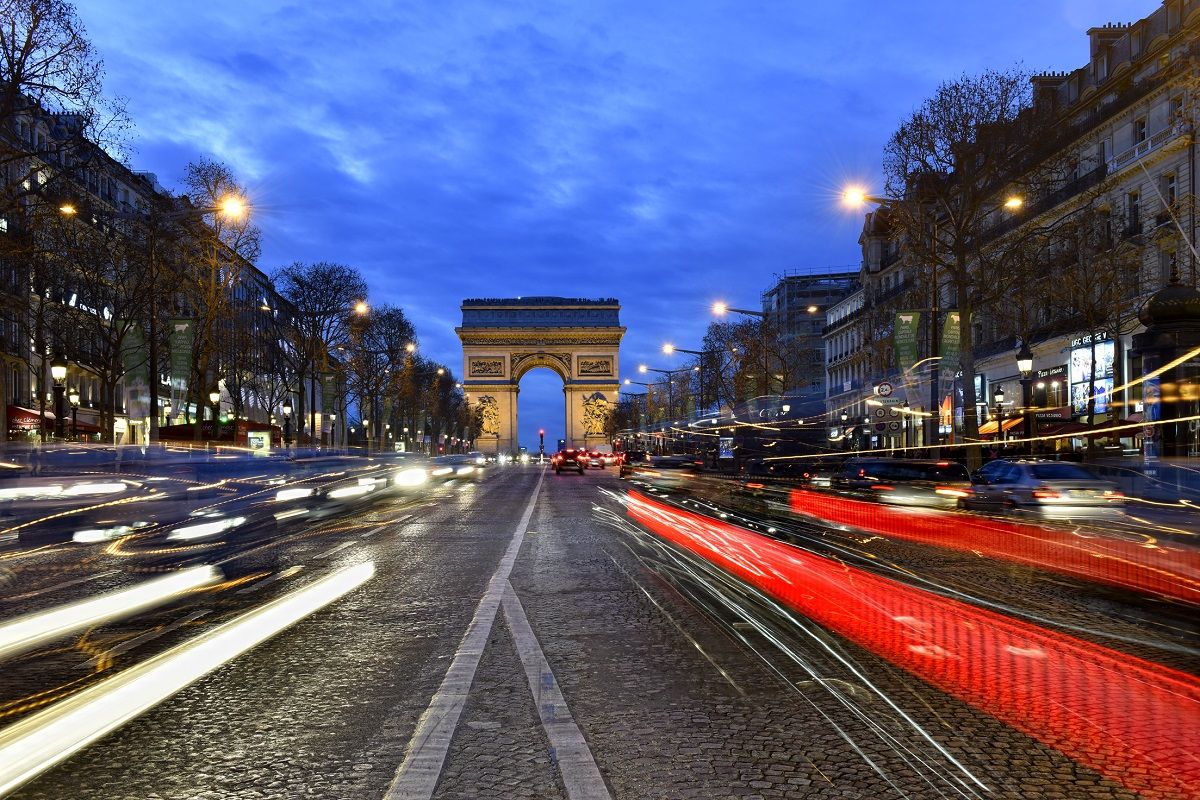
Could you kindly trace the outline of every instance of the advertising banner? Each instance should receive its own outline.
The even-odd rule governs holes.
[[[960,312],[951,310],[947,313],[943,323],[941,334],[941,344],[939,352],[941,357],[939,372],[944,383],[960,371]]]
[[[1070,401],[1076,415],[1086,415],[1089,398],[1093,397],[1089,389],[1094,386],[1095,400],[1094,407],[1095,413],[1106,413],[1108,409],[1108,399],[1113,387],[1113,362],[1116,355],[1113,340],[1101,338],[1105,335],[1098,333],[1096,337],[1082,337],[1072,342],[1071,359],[1069,363]]]
[[[921,311],[899,311],[896,315],[893,335],[896,363],[903,377],[903,384],[905,397],[909,404],[915,406],[918,402],[916,387],[918,378],[911,370],[918,359],[918,342]]]
[[[192,363],[193,332],[194,320],[185,318],[176,318],[168,321],[170,353],[170,379],[186,382],[190,378]]]
[[[121,342],[120,347],[124,372],[124,379],[127,384],[139,381],[149,384],[147,353],[145,339],[140,325],[126,320],[116,320],[114,323],[118,330],[125,328],[125,334]]]
[[[325,416],[335,413],[336,383],[336,374],[331,372],[321,373],[320,379],[321,391],[321,402],[322,414]]]

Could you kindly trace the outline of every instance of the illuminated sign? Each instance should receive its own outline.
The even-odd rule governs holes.
[[[1078,344],[1072,348],[1069,366],[1070,398],[1071,405],[1075,414],[1086,414],[1090,396],[1089,389],[1094,374],[1095,413],[1104,413],[1108,410],[1109,399],[1113,386],[1113,364],[1115,356],[1114,343],[1110,340],[1097,341],[1093,344],[1088,343],[1089,337],[1082,337],[1073,341]]]

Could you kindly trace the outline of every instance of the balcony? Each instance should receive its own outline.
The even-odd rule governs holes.
[[[1178,140],[1179,146],[1186,145],[1190,135],[1190,128],[1181,121],[1173,124],[1156,133],[1143,141],[1113,156],[1107,163],[1108,173],[1115,173],[1132,165],[1142,158],[1157,150],[1172,149],[1165,146]]]

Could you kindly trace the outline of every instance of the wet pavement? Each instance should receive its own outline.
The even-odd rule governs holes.
[[[557,476],[539,467],[495,467],[484,481],[441,489],[424,501],[379,501],[354,517],[353,524],[291,530],[240,567],[246,573],[289,574],[257,589],[253,580],[238,588],[248,606],[336,567],[373,559],[377,574],[365,585],[209,675],[15,792],[18,798],[558,798],[880,798],[884,797],[1135,798],[1139,795],[811,622],[791,615],[757,591],[629,521],[621,504],[626,486],[609,470]],[[1069,582],[1033,589],[1010,569],[992,570],[900,543],[885,554],[891,560],[928,558],[950,581],[988,586],[999,596],[1011,582],[1046,608],[1068,608],[1074,620],[1105,615],[1106,596],[1081,596]],[[442,716],[453,693],[446,676],[453,666],[474,668],[454,719]],[[163,634],[156,646],[165,647],[205,628],[203,615]],[[424,796],[412,766],[414,753],[436,765]],[[1136,614],[1119,602],[1118,626],[1132,637],[1137,632]],[[96,555],[90,570],[120,569],[116,557]],[[159,611],[164,624],[195,612],[192,607]],[[521,541],[508,573],[501,569],[513,541]],[[1139,639],[1137,652],[1157,653],[1152,636]],[[501,598],[511,586],[510,605],[487,606],[487,597]],[[115,657],[130,661],[144,656],[134,648]],[[69,649],[60,657],[82,663],[83,654]],[[422,731],[448,729],[445,742]],[[514,612],[529,621],[524,637]]]

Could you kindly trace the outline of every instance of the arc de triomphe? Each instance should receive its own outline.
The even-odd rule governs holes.
[[[606,442],[605,424],[618,399],[619,382],[618,355],[620,342],[626,329],[619,324],[619,302],[613,299],[590,300],[555,297],[527,297],[506,299],[470,299],[462,301],[462,326],[455,329],[464,351],[463,386],[473,409],[479,410],[483,426],[475,445],[484,452],[513,452],[518,448],[517,403],[520,379],[532,368],[549,367],[563,380],[568,446],[589,447]]]

